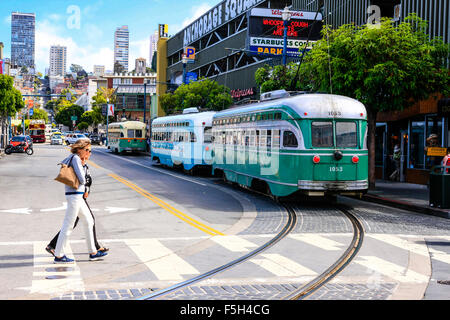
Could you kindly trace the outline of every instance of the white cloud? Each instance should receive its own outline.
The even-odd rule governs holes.
[[[113,64],[113,46],[111,43],[111,47],[98,47],[95,42],[90,41],[91,44],[84,46],[79,45],[72,37],[67,37],[63,36],[63,29],[52,23],[48,20],[44,20],[36,23],[36,63],[38,71],[44,72],[49,66],[49,57],[50,47],[53,45],[61,45],[67,47],[67,67],[68,71],[71,64],[78,64],[84,67],[87,72],[93,71],[93,65],[105,65],[107,70],[112,70]],[[90,26],[91,31],[86,34],[93,39],[102,34],[101,30],[94,26]]]
[[[169,29],[170,34],[175,34],[177,33],[189,25],[200,17],[214,7],[207,3],[203,3],[199,5],[191,8],[191,12],[190,17],[185,19],[181,24],[178,24],[170,26],[170,31]]]
[[[146,59],[147,64],[149,63],[148,59],[149,59],[150,42],[149,38],[144,40],[132,41],[130,39],[129,52],[129,71],[131,71],[135,69],[135,60],[138,58],[142,58]]]

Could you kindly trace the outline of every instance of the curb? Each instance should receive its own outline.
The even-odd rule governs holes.
[[[401,209],[403,209],[420,213],[439,217],[447,219],[450,219],[450,211],[441,209],[421,206],[411,204],[406,202],[395,200],[385,198],[369,194],[365,194],[361,199],[365,201],[372,202],[389,206]]]

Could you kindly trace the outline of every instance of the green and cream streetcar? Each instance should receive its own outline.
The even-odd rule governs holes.
[[[146,131],[146,127],[143,122],[135,121],[127,121],[123,122],[113,123],[108,126],[108,148],[115,153],[121,153],[125,151],[133,151],[131,152],[139,151],[144,152],[147,150]]]
[[[213,119],[212,171],[223,173],[225,179],[243,186],[261,190],[278,197],[291,195],[298,192],[311,196],[318,196],[342,194],[360,195],[366,192],[368,188],[367,112],[363,104],[353,99],[343,96],[324,94],[290,94],[283,90],[263,94],[260,103],[230,109],[216,113]]]

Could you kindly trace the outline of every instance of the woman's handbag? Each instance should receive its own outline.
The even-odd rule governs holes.
[[[73,156],[68,165],[67,165],[60,163],[61,167],[59,175],[53,180],[55,180],[64,184],[74,189],[78,189],[79,185],[79,181],[72,166],[71,166],[73,158]]]

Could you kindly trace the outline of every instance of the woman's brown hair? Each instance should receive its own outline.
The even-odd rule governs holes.
[[[91,142],[89,140],[85,139],[81,139],[77,141],[71,146],[71,150],[72,154],[77,154],[80,150],[84,149],[89,146],[91,146]]]

